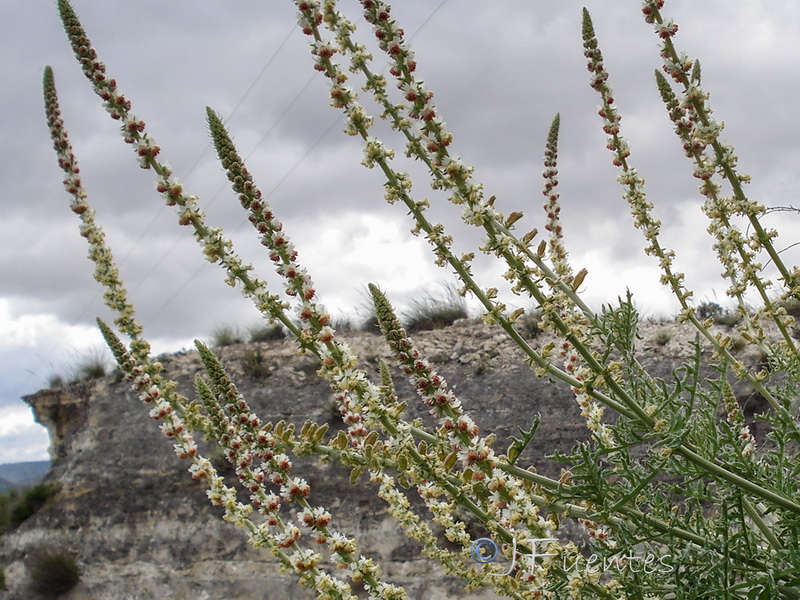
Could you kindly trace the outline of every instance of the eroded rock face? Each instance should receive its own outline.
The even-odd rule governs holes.
[[[60,491],[39,513],[0,539],[0,563],[4,566],[9,591],[0,593],[2,600],[27,599],[27,568],[36,553],[49,549],[74,554],[83,571],[81,582],[66,598],[107,600],[170,599],[307,599],[315,595],[297,585],[295,575],[280,573],[270,553],[249,547],[244,533],[222,520],[220,510],[209,505],[203,486],[189,477],[186,463],[179,461],[129,384],[112,377],[59,390],[46,390],[25,398],[50,432],[54,465],[46,480],[60,485]],[[586,431],[570,390],[535,377],[519,352],[500,330],[464,321],[446,329],[415,334],[414,339],[453,388],[483,430],[497,433],[496,451],[503,452],[519,426],[527,428],[536,413],[542,414],[542,427],[519,464],[535,464],[541,473],[558,476],[560,465],[540,458],[557,450],[566,452]],[[313,460],[295,460],[294,471],[312,484],[312,502],[324,505],[333,515],[332,527],[358,540],[360,552],[383,565],[384,580],[405,586],[411,598],[439,599],[452,598],[487,599],[496,597],[488,590],[466,594],[460,581],[442,576],[440,567],[422,555],[418,543],[405,537],[365,476],[351,487],[347,469]],[[218,353],[252,408],[266,421],[286,420],[301,425],[306,419],[340,428],[326,384],[314,374],[315,362],[297,354],[292,340],[220,348]],[[193,351],[160,357],[169,377],[177,381],[181,392],[191,397],[194,375],[202,369]],[[346,334],[368,372],[375,374],[381,357],[391,363],[384,340],[375,333]],[[655,375],[665,377],[678,363],[680,352],[652,344],[642,356]],[[394,372],[399,395],[409,403],[409,414],[432,420],[398,371]],[[542,338],[533,343],[540,346],[550,340]],[[257,351],[262,360],[252,360]]]

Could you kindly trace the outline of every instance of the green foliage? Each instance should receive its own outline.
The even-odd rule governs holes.
[[[4,591],[8,588],[6,586],[5,576],[5,572],[4,568],[1,564],[0,567],[0,591]]]
[[[17,496],[17,491],[13,489],[0,494],[0,534],[4,533],[9,527],[10,513],[12,504]]]
[[[26,489],[14,489],[0,496],[0,533],[17,527],[34,514],[58,491],[58,486],[43,483]]]
[[[57,552],[48,552],[35,557],[30,569],[30,591],[46,598],[57,598],[70,591],[79,583],[81,575],[80,569],[74,557],[68,554]]]

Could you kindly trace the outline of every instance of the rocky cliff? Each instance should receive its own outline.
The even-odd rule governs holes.
[[[4,565],[8,590],[0,593],[0,600],[29,599],[29,567],[38,554],[50,550],[75,555],[82,572],[80,584],[64,597],[70,600],[209,599],[312,599],[311,591],[297,586],[294,575],[280,574],[270,553],[249,548],[241,531],[221,520],[219,511],[208,504],[204,488],[188,476],[185,463],[178,460],[127,382],[114,376],[65,388],[44,390],[25,398],[50,432],[54,464],[46,480],[61,486],[47,505],[17,529],[0,538],[0,565]],[[462,320],[450,328],[415,334],[414,339],[455,389],[463,403],[484,430],[497,432],[497,449],[504,450],[518,426],[527,427],[538,412],[543,422],[522,463],[534,462],[542,473],[557,474],[561,466],[541,458],[557,450],[566,451],[586,433],[570,391],[536,378],[502,331]],[[494,599],[490,591],[464,594],[459,581],[446,578],[396,526],[365,477],[352,487],[346,470],[311,460],[296,464],[296,471],[310,481],[313,497],[332,512],[336,528],[358,539],[362,553],[382,563],[385,580],[405,586],[411,598],[431,600],[451,598]],[[228,347],[217,350],[247,399],[264,420],[329,422],[334,433],[338,425],[327,385],[315,375],[316,363],[298,354],[290,339]],[[673,334],[670,342],[655,338],[656,326],[644,328],[642,360],[655,376],[667,377],[686,351],[685,336]],[[168,373],[191,396],[194,375],[202,369],[194,352],[184,352],[160,358]],[[367,371],[376,372],[378,360],[390,358],[384,341],[377,333],[347,334]],[[402,376],[395,372],[399,393],[413,407],[412,414],[428,415],[408,387],[401,386]],[[534,344],[546,343],[542,335]]]

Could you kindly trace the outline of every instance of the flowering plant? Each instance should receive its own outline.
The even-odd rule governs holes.
[[[318,358],[318,374],[330,384],[346,430],[327,437],[327,426],[307,421],[302,427],[265,421],[254,413],[215,354],[201,342],[195,343],[207,375],[197,378],[195,399],[184,398],[153,358],[83,185],[61,116],[52,71],[46,68],[44,84],[47,117],[72,209],[77,215],[118,333],[102,320],[98,324],[118,363],[194,478],[206,484],[211,503],[225,508],[225,519],[246,530],[253,545],[267,548],[320,599],[356,598],[350,582],[360,582],[371,598],[406,598],[404,589],[383,580],[379,564],[359,553],[357,541],[336,530],[334,519],[292,465],[294,456],[318,455],[351,470],[353,479],[367,473],[400,526],[448,573],[462,578],[466,588],[489,587],[510,598],[800,598],[800,501],[797,464],[800,357],[782,301],[800,300],[800,270],[785,265],[773,242],[778,233],[762,226],[763,207],[747,197],[733,148],[720,140],[721,123],[714,119],[697,62],[677,50],[673,40],[679,26],[662,16],[663,0],[644,0],[641,11],[660,39],[664,71],[656,73],[658,89],[687,158],[693,162],[717,254],[741,319],[739,336],[766,356],[766,367],[755,371],[733,355],[731,336],[711,333],[711,321],[701,318],[666,246],[630,154],[588,10],[583,12],[583,44],[592,87],[600,94],[602,129],[635,223],[645,238],[645,252],[659,260],[663,282],[680,302],[680,318],[713,348],[713,375],[702,375],[700,345],[669,382],[655,378],[642,366],[636,353],[637,313],[629,297],[596,313],[577,293],[587,273],[570,265],[559,218],[557,155],[559,117],[554,118],[545,147],[544,189],[547,238],[535,244],[536,230],[520,235],[514,228],[522,213],[501,214],[454,150],[455,141],[418,72],[416,58],[383,0],[359,0],[365,18],[390,62],[389,77],[376,73],[366,46],[356,40],[356,26],[337,10],[336,0],[295,0],[299,26],[309,38],[314,68],[328,79],[331,105],[345,114],[346,133],[364,140],[364,166],[383,172],[386,201],[403,205],[414,221],[414,232],[429,241],[437,264],[455,271],[463,293],[481,303],[485,321],[505,331],[537,374],[570,386],[592,436],[575,446],[559,479],[546,478],[518,460],[536,433],[533,426],[500,451],[495,434],[486,435],[401,326],[387,297],[373,284],[369,289],[382,332],[400,370],[408,377],[433,418],[430,424],[406,420],[387,364],[381,364],[380,381],[371,381],[346,342],[340,339],[287,232],[248,171],[219,116],[208,108],[208,125],[217,155],[241,204],[284,283],[283,294],[273,292],[238,255],[220,228],[210,226],[195,197],[176,179],[146,127],[99,58],[68,0],[57,0],[64,27],[81,68],[143,168],[154,172],[156,192],[177,212],[179,225],[190,227],[207,260],[224,268],[228,285],[239,288],[271,322],[280,323],[297,341],[299,351]],[[514,326],[525,311],[504,306],[496,288],[484,288],[472,277],[473,252],[456,257],[444,226],[428,220],[429,201],[414,198],[410,176],[394,167],[394,149],[371,134],[374,120],[349,82],[357,79],[383,110],[381,116],[405,143],[405,152],[426,167],[433,187],[461,208],[463,221],[484,231],[483,252],[504,263],[511,292],[536,302],[543,327],[560,341],[535,349]],[[732,390],[733,379],[745,380],[768,402],[768,434],[756,443]],[[242,491],[230,486],[194,442],[197,435],[216,442],[235,469]],[[561,521],[573,518],[588,534],[585,548],[556,538]],[[486,558],[487,541],[513,563],[507,572]],[[760,261],[765,253],[780,274],[779,286],[765,280]],[[463,514],[480,523],[488,538],[472,537]],[[752,312],[744,298],[753,290],[761,306]],[[418,495],[428,512],[414,511],[409,496]],[[635,570],[632,548],[650,567]],[[289,507],[297,507],[298,524],[289,518]]]

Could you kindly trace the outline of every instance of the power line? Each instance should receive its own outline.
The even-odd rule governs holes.
[[[230,120],[240,108],[270,67],[280,52],[297,29],[293,24],[289,30],[248,88],[242,95],[226,119]],[[311,145],[266,195],[273,195],[307,158],[343,117],[338,114],[328,127]],[[245,157],[246,160],[257,150],[289,112],[316,77],[312,75]],[[167,205],[163,204],[119,263],[120,266],[127,261],[160,217]],[[152,319],[162,312],[196,276],[205,265],[200,265],[148,318]],[[184,235],[179,235],[131,290],[136,291],[172,251]],[[442,0],[408,38],[410,40],[420,33],[449,0]],[[45,362],[67,337],[65,333],[40,360],[37,366],[29,372],[29,377],[34,376]],[[98,290],[67,329],[69,330],[76,326],[102,291]],[[188,179],[198,166],[208,151],[210,146],[206,146],[186,173],[184,179]],[[223,184],[214,194],[206,205],[210,206],[227,186]],[[244,218],[233,232],[237,232],[248,222]]]
[[[256,77],[241,97],[227,118],[232,118],[263,77],[278,55],[287,43],[290,38],[297,30],[296,26],[292,25],[276,49],[272,54]],[[167,208],[166,204],[162,204],[149,223],[142,231],[133,245],[118,263],[120,266],[124,264],[142,242],[145,236],[152,228],[163,212]],[[44,363],[62,344],[66,338],[66,333],[60,337],[40,359],[35,368],[28,371],[28,378],[35,376]],[[103,290],[97,289],[92,297],[68,327],[67,331],[74,328],[101,294]],[[133,291],[139,288],[172,248],[176,245],[180,237],[178,237],[168,250],[151,268],[142,280],[134,286]],[[199,164],[208,151],[209,147],[205,146],[184,177],[188,178]],[[18,391],[14,396],[20,396]]]

